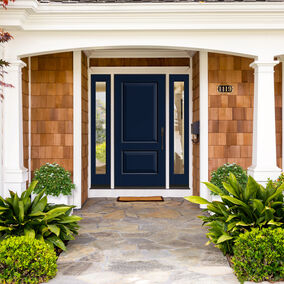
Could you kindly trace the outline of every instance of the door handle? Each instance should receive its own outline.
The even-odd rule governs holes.
[[[164,148],[164,127],[162,127],[161,130],[161,149],[163,152]]]

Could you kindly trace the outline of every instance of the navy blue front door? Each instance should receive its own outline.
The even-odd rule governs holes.
[[[115,75],[115,186],[120,187],[165,187],[165,75]]]

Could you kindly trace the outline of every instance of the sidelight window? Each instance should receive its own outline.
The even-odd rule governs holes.
[[[188,90],[188,75],[170,75],[170,185],[175,186],[188,187],[188,135],[189,127]]]
[[[92,75],[91,79],[92,87],[92,137],[92,162],[91,160],[92,168],[92,186],[110,186],[110,159],[109,155],[110,137],[110,81],[110,75]]]

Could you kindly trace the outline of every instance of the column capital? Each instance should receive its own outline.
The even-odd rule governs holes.
[[[280,63],[278,60],[257,60],[255,61],[250,64],[250,67],[256,69],[256,68],[260,68],[262,67],[266,69],[266,68],[270,68],[275,66],[276,65]]]
[[[9,62],[9,66],[5,68],[7,69],[5,70],[12,71],[19,71],[17,70],[24,68],[22,67],[26,67],[26,63],[21,60],[16,59],[12,60],[7,58],[8,59],[4,59]]]
[[[277,57],[277,60],[281,62],[284,62],[284,55],[281,55]]]

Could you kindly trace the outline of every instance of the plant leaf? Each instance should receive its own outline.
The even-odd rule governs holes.
[[[222,190],[221,190],[216,186],[213,184],[209,182],[203,182],[203,184],[205,184],[209,190],[218,195],[222,196],[224,194]]]
[[[37,204],[32,209],[31,213],[35,213],[39,211],[43,211],[47,204],[47,196],[45,196],[40,200],[39,200]]]
[[[183,198],[193,203],[200,204],[211,204],[210,202],[203,198],[198,196],[190,196]]]
[[[229,240],[233,239],[233,237],[229,235],[225,234],[224,234],[220,236],[217,241],[217,244],[219,244]]]
[[[60,248],[64,251],[66,250],[66,246],[65,245],[61,240],[61,239],[54,235],[51,235],[53,236],[47,238],[47,240],[51,242],[54,245]]]
[[[48,226],[49,230],[57,236],[59,236],[60,232],[60,228],[57,226],[53,224],[49,224]]]
[[[59,223],[63,224],[65,223],[69,223],[76,222],[82,220],[82,218],[76,215],[71,215],[73,216],[65,216],[63,219],[59,220]]]
[[[249,209],[249,206],[240,200],[236,198],[229,196],[222,196],[222,198],[227,200],[234,204],[240,205],[248,209]]]
[[[19,221],[22,222],[23,222],[24,218],[24,205],[22,200],[21,199],[18,203],[19,209]]]
[[[27,227],[29,228],[25,228],[24,231],[25,236],[26,236],[32,239],[35,238],[35,230],[31,228]]]

